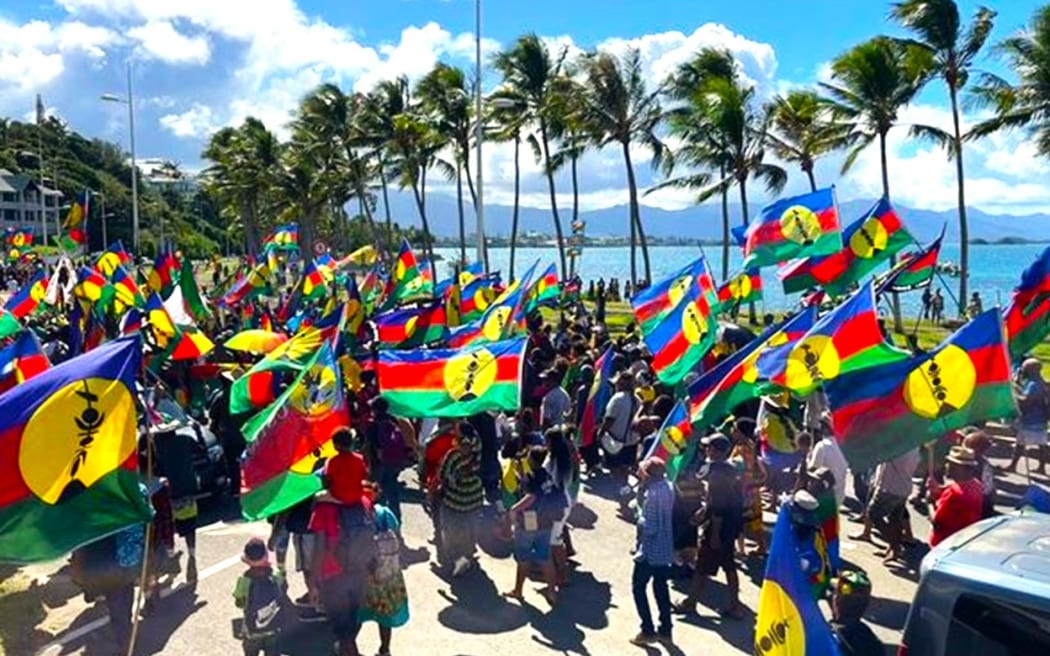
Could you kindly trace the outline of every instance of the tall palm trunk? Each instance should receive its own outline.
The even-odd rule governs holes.
[[[381,185],[384,207],[386,229],[387,233],[386,237],[388,240],[392,238],[392,221],[388,193],[388,187],[385,172],[385,164],[380,160],[379,167],[379,173]]]
[[[817,192],[817,186],[815,178],[813,171],[813,166],[812,161],[808,163],[804,163],[802,167],[807,176],[812,192]]]
[[[466,243],[465,222],[463,200],[462,168],[457,161],[456,181],[457,183],[457,203],[459,231],[460,265],[466,264]]]
[[[958,203],[960,238],[960,267],[958,304],[960,317],[962,316],[967,302],[969,261],[968,225],[965,201],[964,182],[964,167],[957,96],[957,92],[954,85],[949,85],[950,99],[953,117],[954,139],[958,193]]]
[[[469,192],[471,196],[472,203],[476,211],[477,205],[477,197],[470,169],[470,154],[469,142],[464,144],[461,147],[463,165]]]
[[[426,210],[426,168],[421,166],[421,173],[419,177],[419,181],[413,183],[413,191],[420,217],[424,236],[424,252],[428,259],[431,271],[432,279],[436,279],[436,264],[433,255],[432,240]]]
[[[509,271],[510,280],[514,280],[516,247],[519,222],[520,178],[520,135],[515,133],[514,142],[514,196],[512,216],[510,256]]]
[[[647,243],[640,215],[637,191],[637,185],[629,150],[629,142],[624,141],[622,145],[625,161],[629,193],[629,208],[631,220],[636,227],[642,253],[646,280],[651,282],[651,267]],[[632,287],[639,281],[632,270]]]
[[[747,176],[745,172],[744,176],[738,176],[738,182],[740,194],[742,220],[742,224],[746,227],[748,224],[749,211],[747,193]],[[749,320],[752,325],[757,324],[757,316],[755,303],[752,299],[748,304]]]
[[[881,173],[882,177],[883,195],[888,201],[890,197],[890,193],[888,173],[888,165],[886,145],[886,131],[880,131],[879,136]],[[894,291],[891,296],[891,310],[893,315],[894,325],[894,332],[903,333],[904,329],[900,306],[899,295]],[[896,256],[891,256],[890,261],[892,266],[896,264]]]
[[[571,227],[576,225],[579,219],[579,197],[578,174],[578,158],[574,149],[571,159],[571,178],[573,198],[572,221]],[[576,269],[576,257],[574,255],[570,257],[570,266],[569,279],[574,278]],[[575,234],[575,227],[573,231]]]
[[[549,193],[559,255],[561,276],[565,276],[567,272],[566,263],[566,258],[563,233],[558,211],[553,173],[551,167],[548,135],[546,121],[541,118],[540,123],[541,137],[545,171],[548,182]]]
[[[729,276],[729,263],[731,234],[730,225],[729,202],[728,197],[729,185],[723,184],[720,194],[721,198],[722,224],[722,281],[728,280]],[[724,164],[720,166],[720,179],[724,180],[726,175]]]

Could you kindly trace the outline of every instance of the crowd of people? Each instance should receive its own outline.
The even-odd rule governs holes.
[[[883,543],[880,553],[888,564],[901,560],[922,537],[913,535],[908,510],[929,512],[933,530],[926,540],[931,546],[994,511],[995,471],[986,458],[992,440],[978,427],[951,432],[929,448],[908,452],[868,471],[849,471],[819,391],[805,400],[774,393],[739,406],[732,417],[691,436],[701,446],[673,464],[649,454],[681,391],[660,384],[651,367],[651,355],[634,330],[611,336],[604,323],[604,299],[619,295],[618,283],[598,281],[595,312],[578,302],[553,325],[536,313],[528,320],[529,340],[518,412],[416,420],[392,416],[374,372],[362,371],[359,386],[347,390],[351,422],[333,435],[334,454],[318,468],[325,490],[269,518],[269,535],[247,541],[233,598],[243,620],[236,629],[247,655],[277,653],[282,633],[295,622],[329,622],[338,655],[358,655],[357,636],[365,623],[377,623],[383,656],[393,653],[393,630],[409,622],[408,591],[402,571],[402,488],[418,484],[432,527],[437,562],[445,576],[460,577],[484,563],[478,554],[479,538],[494,535],[505,543],[517,564],[515,580],[506,582],[506,599],[523,601],[530,576],[544,582],[539,594],[552,610],[573,575],[571,516],[582,489],[605,484],[618,493],[622,518],[636,524],[637,544],[623,546],[634,561],[631,586],[640,626],[632,644],[673,643],[673,615],[695,613],[709,579],[724,572],[729,598],[719,611],[727,620],[743,620],[748,611],[740,599],[739,566],[761,561],[769,548],[764,514],[789,503],[794,526],[811,550],[799,563],[811,580],[814,597],[828,602],[843,654],[882,654],[881,646],[861,620],[872,591],[865,572],[844,570],[838,556],[839,519],[849,508],[863,528],[850,539]],[[152,468],[144,485],[157,513],[148,533],[140,526],[83,547],[73,555],[75,577],[90,597],[104,597],[118,642],[124,648],[131,639],[133,587],[146,570],[146,613],[155,612],[162,578],[178,570],[175,536],[186,541],[186,581],[195,582],[196,482],[187,445],[161,423],[142,438]],[[246,446],[240,430],[247,417],[229,413],[231,380],[199,364],[170,363],[159,372],[154,394],[167,394],[202,418],[221,440],[234,491]],[[1035,445],[1041,472],[1045,464],[1048,389],[1037,361],[1028,360],[1018,369],[1017,392],[1022,413],[1014,465]],[[612,391],[591,434],[581,433],[597,376],[608,375]],[[238,330],[244,312],[205,328],[219,335]],[[289,576],[301,576],[307,593],[293,600],[287,594]],[[681,578],[686,595],[672,602],[669,582]],[[723,344],[704,363],[708,368],[733,349]],[[604,373],[595,370],[599,356],[608,351],[612,363]],[[655,622],[648,597],[650,587],[657,607]]]

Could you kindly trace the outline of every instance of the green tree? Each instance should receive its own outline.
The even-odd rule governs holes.
[[[561,275],[565,276],[567,272],[564,238],[558,210],[550,144],[551,136],[549,126],[551,106],[555,101],[556,86],[555,82],[561,72],[565,56],[564,49],[556,58],[552,58],[550,51],[535,33],[520,36],[509,49],[496,55],[494,64],[503,76],[503,86],[514,93],[525,102],[525,116],[539,128],[539,153],[547,180],[553,221],[559,254]]]
[[[893,5],[891,15],[898,23],[912,34],[913,38],[903,41],[910,53],[918,52],[923,66],[929,66],[927,73],[944,81],[948,89],[953,125],[951,134],[933,126],[917,125],[912,128],[913,135],[932,139],[946,149],[950,158],[955,160],[957,181],[960,242],[959,313],[963,312],[967,297],[969,253],[969,239],[965,200],[964,170],[962,145],[964,136],[960,127],[959,96],[970,78],[973,64],[986,42],[993,27],[996,11],[979,6],[970,25],[963,25],[956,0],[904,0]]]
[[[1003,77],[984,73],[974,92],[975,99],[985,105],[991,105],[995,111],[995,116],[976,125],[969,133],[969,138],[979,138],[1003,129],[1023,129],[1031,136],[1039,154],[1050,158],[1050,5],[1045,5],[1034,13],[1027,28],[1001,42],[998,47],[1018,81],[1013,85]]]
[[[877,140],[879,147],[883,194],[888,200],[890,193],[886,141],[889,130],[896,124],[900,110],[911,102],[920,89],[929,66],[919,58],[918,53],[902,43],[886,37],[876,37],[853,48],[835,59],[832,64],[832,82],[821,85],[831,96],[830,103],[843,122],[849,126],[852,146],[842,167],[844,173],[852,167],[860,153]],[[903,331],[898,297],[893,295],[895,330]]]
[[[849,127],[834,119],[832,108],[822,101],[818,93],[812,90],[793,90],[784,95],[778,96],[773,100],[769,109],[771,120],[770,128],[766,135],[769,144],[775,155],[783,161],[797,164],[807,177],[812,191],[818,190],[813,170],[816,160],[823,156],[848,146]]]
[[[515,274],[517,237],[519,228],[520,190],[520,153],[522,141],[528,139],[533,146],[537,145],[534,135],[526,134],[527,120],[527,101],[510,89],[502,88],[491,94],[487,108],[488,116],[485,122],[491,126],[487,138],[496,142],[514,142],[514,185],[510,242],[509,267],[509,278],[513,281]]]
[[[583,108],[583,122],[599,149],[614,143],[620,146],[624,159],[629,198],[629,222],[631,230],[631,281],[638,281],[635,252],[636,242],[640,243],[644,263],[645,279],[651,280],[651,265],[641,217],[637,183],[630,151],[632,144],[639,144],[651,151],[653,165],[659,167],[665,148],[656,131],[663,115],[659,100],[660,90],[649,90],[644,79],[639,50],[631,49],[621,59],[604,51],[585,56],[581,64],[585,79],[585,90]]]
[[[219,199],[220,203],[234,208],[244,231],[246,246],[250,252],[259,247],[261,221],[266,205],[266,197],[273,184],[279,158],[280,146],[278,139],[260,120],[249,116],[238,128],[226,127],[213,134],[202,156],[213,163],[202,172],[205,188]]]

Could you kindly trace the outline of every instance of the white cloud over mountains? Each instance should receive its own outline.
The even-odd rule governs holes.
[[[321,82],[334,81],[348,89],[367,90],[379,81],[399,75],[420,78],[439,60],[451,60],[472,71],[474,42],[472,33],[453,33],[436,22],[406,25],[395,41],[370,42],[351,26],[335,25],[318,16],[307,14],[292,0],[55,0],[58,17],[17,23],[0,18],[0,83],[13,91],[0,101],[0,110],[10,113],[30,105],[33,94],[82,81],[93,69],[131,56],[165,85],[155,97],[140,99],[144,116],[139,128],[160,153],[192,164],[210,132],[253,115],[280,133],[302,95]],[[640,49],[648,79],[653,86],[702,46],[726,47],[737,59],[741,74],[754,83],[762,96],[815,81],[778,78],[775,44],[758,42],[724,25],[709,23],[692,28],[652,34],[624,34],[597,44],[577,44],[570,34],[542,35],[555,51],[565,46],[572,53],[595,47],[619,53],[631,47]],[[1039,183],[1050,169],[1020,133],[998,135],[966,147],[967,200],[988,211],[1015,212],[1050,210],[1050,189]],[[907,125],[917,122],[949,127],[951,118],[945,107],[919,103],[901,112],[901,126],[892,130],[888,145],[892,196],[903,204],[932,209],[952,208],[956,203],[955,166],[934,144],[918,143],[907,136]],[[586,210],[623,204],[627,198],[623,158],[618,148],[589,153],[580,161],[581,206]],[[874,146],[859,158],[849,175],[839,178],[840,156],[821,163],[816,170],[821,183],[838,183],[840,198],[877,196],[881,190],[878,150]],[[514,176],[512,143],[485,144],[486,199],[500,204],[511,202]],[[522,146],[522,203],[542,208],[549,206],[545,179],[529,148]],[[682,190],[663,190],[641,198],[646,205],[668,209],[690,207],[695,193]],[[647,151],[636,147],[632,153],[641,186],[649,186],[656,180]],[[91,107],[75,126],[83,131],[106,123],[104,107]],[[566,210],[572,205],[568,171],[557,174],[559,204]],[[806,187],[800,172],[791,168],[789,193]],[[829,75],[828,63],[813,62],[814,79]],[[486,38],[482,48],[488,56],[504,45]],[[750,193],[756,206],[765,194],[756,188]],[[435,183],[439,194],[452,190],[446,183]]]

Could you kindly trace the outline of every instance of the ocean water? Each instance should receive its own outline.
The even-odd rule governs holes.
[[[1006,304],[1024,269],[1032,263],[1047,246],[1043,244],[1021,244],[1017,245],[972,245],[970,249],[970,289],[979,293],[986,307]],[[584,281],[617,278],[622,282],[630,277],[629,247],[586,248],[576,266]],[[654,281],[666,276],[687,264],[699,254],[699,247],[673,246],[654,246],[649,249]],[[799,294],[785,296],[775,268],[762,269],[763,295],[760,310],[778,311],[790,308],[798,302]],[[516,255],[516,269],[519,273],[534,261],[539,260],[542,267],[558,261],[557,250],[550,248],[519,248]],[[509,248],[493,248],[489,250],[490,268],[507,273],[509,269]],[[958,292],[958,279],[945,276],[934,280],[934,285],[944,287],[946,314],[951,315],[952,295]],[[705,246],[704,251],[716,280],[721,274],[721,247]],[[915,314],[921,304],[921,291],[900,294],[905,314]],[[959,254],[958,244],[946,244],[941,249],[941,260],[958,262]],[[730,271],[739,270],[742,260],[740,248],[730,250]],[[435,248],[449,262],[459,254],[457,248]],[[452,266],[443,261],[438,268],[439,276],[448,274]],[[639,275],[643,273],[643,262],[639,251],[638,258]],[[878,270],[886,270],[888,264]]]

